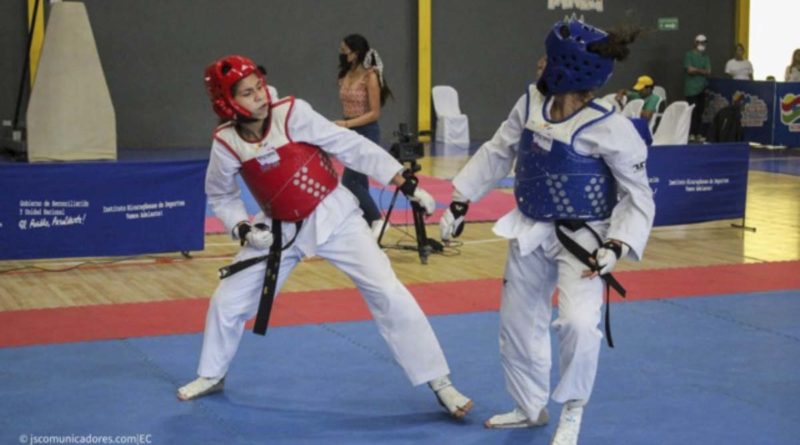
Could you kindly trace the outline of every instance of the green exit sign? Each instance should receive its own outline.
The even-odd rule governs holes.
[[[664,30],[673,31],[679,29],[679,21],[677,17],[663,17],[658,19],[658,30]]]

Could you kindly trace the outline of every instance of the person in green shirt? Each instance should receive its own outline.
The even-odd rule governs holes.
[[[684,85],[684,93],[687,102],[691,105],[695,105],[692,115],[690,131],[690,141],[703,141],[706,139],[702,136],[701,125],[701,120],[705,106],[705,93],[708,82],[708,78],[711,74],[711,64],[710,59],[705,52],[707,43],[707,38],[702,34],[695,36],[694,48],[686,53],[684,60],[684,67],[686,71],[686,75]]]
[[[632,87],[633,91],[620,90],[617,94],[616,101],[622,103],[623,97],[627,97],[628,102],[635,99],[644,99],[644,104],[639,117],[649,122],[652,117],[657,111],[660,100],[659,96],[653,94],[654,82],[651,76],[643,75],[637,79],[636,84]]]

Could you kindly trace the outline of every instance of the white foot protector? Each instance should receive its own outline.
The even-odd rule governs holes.
[[[542,408],[537,418],[534,420],[529,419],[523,411],[518,408],[516,408],[509,412],[493,416],[484,423],[486,428],[506,429],[507,428],[528,428],[546,425],[549,421],[549,414],[546,408]]]
[[[582,416],[584,403],[583,401],[571,401],[564,404],[557,429],[551,441],[551,445],[577,445],[578,438]]]
[[[222,391],[224,387],[224,377],[220,378],[212,378],[198,377],[198,378],[178,389],[177,396],[179,400],[186,401],[191,400],[208,395],[213,393]]]
[[[473,403],[470,399],[459,392],[452,384],[447,375],[433,380],[429,382],[429,386],[434,392],[440,405],[452,416],[458,419],[463,418],[473,408]]]

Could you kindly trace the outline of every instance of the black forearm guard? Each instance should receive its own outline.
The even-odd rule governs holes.
[[[622,245],[611,241],[606,241],[603,245],[602,247],[610,250],[613,251],[617,259],[621,259],[620,258],[622,254]]]
[[[468,203],[456,201],[452,201],[450,204],[450,209],[455,219],[462,217],[467,213],[469,207]]]
[[[466,215],[469,207],[469,204],[465,202],[453,201],[450,204],[449,208],[455,220],[462,218]],[[454,229],[452,235],[455,238],[459,237],[463,231],[465,226],[463,218],[462,220]]]

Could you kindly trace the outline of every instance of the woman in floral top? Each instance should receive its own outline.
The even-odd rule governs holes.
[[[383,77],[383,64],[376,50],[371,49],[366,38],[358,34],[351,34],[344,38],[340,45],[338,81],[340,98],[342,105],[344,118],[334,122],[338,125],[352,130],[380,145],[380,128],[378,122],[382,106],[392,94]],[[342,177],[342,182],[357,198],[365,219],[373,230],[373,234],[378,237],[383,224],[380,211],[369,193],[369,183],[366,175],[346,168]]]

